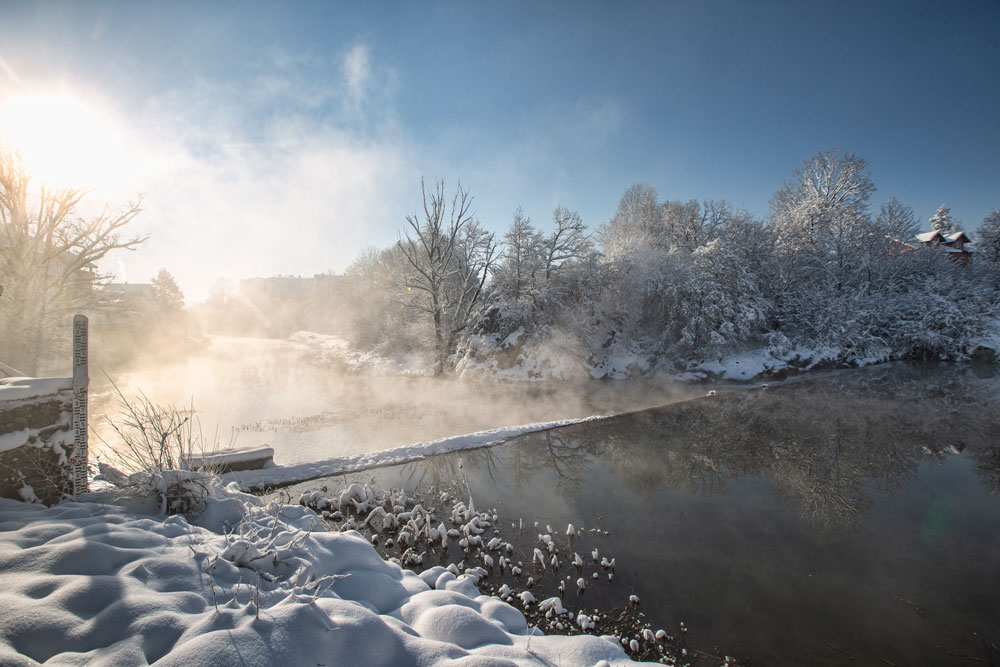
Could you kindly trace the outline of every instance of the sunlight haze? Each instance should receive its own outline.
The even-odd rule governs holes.
[[[879,187],[876,203],[898,195],[924,220],[943,202],[972,230],[993,207],[1000,176],[1000,131],[994,117],[1000,101],[1000,55],[995,37],[1000,11],[994,2],[967,2],[943,14],[928,3],[639,3],[624,6],[517,3],[494,6],[459,3],[381,3],[363,8],[324,3],[159,4],[0,1],[0,133],[29,144],[38,176],[95,189],[95,196],[118,205],[145,196],[136,228],[150,236],[141,253],[129,253],[105,267],[120,280],[147,282],[161,266],[172,270],[190,301],[203,299],[215,279],[342,272],[365,247],[394,244],[404,217],[419,204],[419,178],[461,181],[475,197],[474,212],[490,230],[505,230],[517,205],[541,223],[558,204],[578,210],[592,231],[612,216],[620,193],[632,182],[647,182],[668,198],[725,198],[764,217],[770,196],[805,157],[822,148],[842,148],[866,156]]]
[[[0,666],[52,664],[293,667],[315,665],[683,665],[690,667],[997,664],[1000,642],[1000,152],[1000,0],[593,0],[413,1],[0,0]]]

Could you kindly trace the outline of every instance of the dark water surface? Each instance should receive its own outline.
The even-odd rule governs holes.
[[[542,522],[563,533],[567,523],[606,529],[610,535],[581,537],[580,553],[593,545],[617,559],[616,580],[588,599],[587,604],[616,604],[636,592],[651,623],[672,632],[684,621],[690,646],[726,652],[762,665],[917,665],[988,664],[1000,661],[1000,503],[1000,414],[996,379],[977,377],[965,367],[900,365],[759,389],[733,391],[660,408],[522,437],[496,447],[438,457],[355,476],[388,487],[426,488],[452,484],[465,474],[477,507],[496,507],[504,521]],[[521,558],[530,562],[530,539]]]

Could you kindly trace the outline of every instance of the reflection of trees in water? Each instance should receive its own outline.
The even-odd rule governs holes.
[[[649,500],[662,488],[698,495],[724,494],[728,480],[746,476],[764,478],[777,499],[793,508],[807,525],[820,530],[838,532],[854,530],[872,504],[871,491],[893,494],[906,484],[922,461],[946,459],[950,452],[966,450],[975,463],[976,471],[991,491],[1000,493],[1000,446],[993,444],[994,434],[1000,430],[1000,408],[988,385],[964,382],[960,373],[906,367],[823,378],[758,390],[733,392],[594,422],[590,422],[520,437],[501,447],[474,450],[431,458],[402,467],[409,485],[445,487],[462,482],[457,460],[464,459],[468,469],[495,479],[500,468],[511,477],[516,489],[524,489],[542,474],[555,475],[556,491],[563,496],[576,493],[599,459],[623,486]]]
[[[650,499],[659,487],[696,494],[722,493],[729,478],[752,476],[765,477],[776,498],[792,506],[808,525],[821,530],[838,531],[853,530],[872,503],[871,490],[892,494],[902,487],[928,455],[943,461],[948,451],[970,446],[977,470],[991,490],[1000,490],[1000,454],[988,435],[1000,428],[995,402],[951,375],[935,386],[923,372],[905,373],[901,384],[894,383],[892,371],[873,376],[825,378],[761,390],[730,393],[599,422],[560,429],[560,436],[580,442],[587,451],[599,450],[615,477],[628,488]]]
[[[846,530],[855,528],[861,515],[872,505],[864,490],[868,467],[859,459],[853,458],[849,443],[845,446],[837,437],[830,437],[825,447],[813,442],[798,442],[791,440],[775,444],[776,461],[768,472],[769,483],[776,497],[795,508],[800,517],[810,526],[822,530]]]
[[[985,440],[981,445],[970,448],[970,455],[974,462],[975,469],[984,484],[989,490],[991,494],[1000,494],[1000,443],[991,443]]]
[[[528,485],[536,474],[543,470],[554,472],[556,476],[556,487],[559,493],[565,495],[575,492],[581,484],[599,445],[595,440],[578,438],[562,429],[532,434],[515,440],[508,446],[497,449],[502,452],[504,468],[512,475],[516,488],[521,489]]]
[[[599,445],[597,440],[585,441],[554,430],[529,434],[515,439],[505,446],[480,448],[429,457],[400,466],[401,483],[407,488],[443,488],[464,487],[465,471],[487,476],[494,483],[501,468],[512,477],[516,488],[520,489],[532,483],[537,475],[547,471],[556,475],[556,490],[561,494],[570,494],[578,489]],[[460,460],[465,469],[459,467]],[[474,479],[469,484],[475,485]]]
[[[464,467],[481,470],[493,481],[501,464],[494,448],[479,448],[477,449],[465,450],[451,454],[434,456],[402,465],[399,471],[405,488],[452,488],[457,486],[464,487],[465,474]]]

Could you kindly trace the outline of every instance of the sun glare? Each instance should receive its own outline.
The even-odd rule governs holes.
[[[124,134],[110,115],[67,92],[15,95],[0,100],[0,141],[19,152],[39,182],[55,187],[114,188],[127,180],[133,160]]]

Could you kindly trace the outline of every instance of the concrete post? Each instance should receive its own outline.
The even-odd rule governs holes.
[[[74,433],[73,449],[70,461],[73,484],[73,495],[88,492],[88,422],[87,418],[89,377],[88,372],[88,317],[78,314],[73,317],[73,398],[72,425]]]

